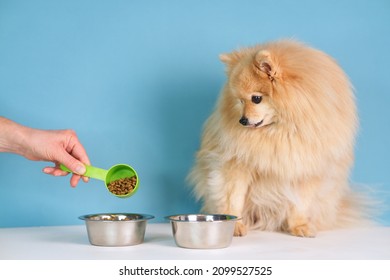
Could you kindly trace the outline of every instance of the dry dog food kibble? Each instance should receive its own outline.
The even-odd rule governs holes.
[[[134,217],[124,215],[106,215],[108,216],[103,216],[102,215],[101,220],[106,221],[128,221],[137,219]],[[100,219],[95,219],[98,220]]]
[[[132,177],[122,178],[111,182],[108,184],[108,188],[110,192],[116,195],[126,195],[133,191],[136,185],[137,181],[136,175]]]

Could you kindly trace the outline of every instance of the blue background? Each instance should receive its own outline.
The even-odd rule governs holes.
[[[352,181],[370,186],[374,195],[390,205],[389,186],[390,144],[390,97],[389,68],[390,62],[390,2],[386,0],[349,1],[343,0],[311,1],[228,1],[224,0],[170,1],[117,1],[100,0],[36,1],[0,0],[0,114],[28,126],[45,129],[74,128],[87,151],[92,162],[97,167],[108,168],[117,163],[131,164],[139,173],[141,185],[137,194],[130,199],[118,199],[108,193],[101,181],[92,180],[87,184],[81,183],[74,189],[69,186],[69,177],[54,177],[43,174],[41,170],[47,163],[29,161],[17,155],[0,154],[0,227],[59,225],[79,224],[78,216],[89,213],[122,211],[148,213],[157,216],[152,222],[162,222],[166,215],[198,211],[200,205],[195,202],[185,181],[199,143],[203,123],[212,110],[220,90],[225,80],[224,67],[218,58],[219,54],[274,39],[293,38],[303,41],[332,55],[349,75],[355,87],[361,123],[356,149],[356,161],[352,176]],[[390,211],[386,209],[379,219],[383,224],[390,225]]]

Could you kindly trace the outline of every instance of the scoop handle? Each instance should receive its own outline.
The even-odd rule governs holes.
[[[86,165],[85,166],[86,168],[86,172],[81,176],[84,176],[100,180],[105,181],[108,170],[92,166]],[[67,172],[74,173],[64,165],[62,164],[60,164],[60,169]]]

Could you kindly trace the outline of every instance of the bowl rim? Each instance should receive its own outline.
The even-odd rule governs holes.
[[[177,214],[173,215],[165,216],[165,220],[166,219],[172,222],[189,223],[197,223],[212,222],[216,223],[223,222],[234,222],[242,219],[243,218],[234,215],[226,214],[198,213],[187,213],[183,214]],[[229,218],[222,220],[206,221],[208,220],[201,221],[197,221],[179,220],[174,218],[179,216],[225,216]]]
[[[106,222],[136,222],[149,220],[155,218],[155,216],[148,214],[139,213],[121,212],[115,212],[111,213],[106,212],[102,213],[98,213],[82,215],[78,217],[80,219],[86,221]],[[126,216],[135,215],[140,216],[142,217],[138,219],[126,220],[94,220],[90,218],[98,216],[102,216],[104,215],[122,215]]]

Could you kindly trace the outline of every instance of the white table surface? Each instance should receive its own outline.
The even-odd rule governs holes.
[[[263,259],[274,260],[305,260],[309,259],[318,260],[390,260],[390,227],[361,228],[320,232],[316,238],[300,238],[281,233],[256,231],[252,231],[245,237],[234,237],[231,245],[227,248],[210,250],[198,249],[185,249],[176,246],[172,234],[170,223],[147,223],[144,243],[135,246],[115,247],[103,247],[90,245],[84,225],[16,228],[0,228],[0,259],[5,260],[141,260],[172,260],[176,259],[185,260],[259,260]]]

